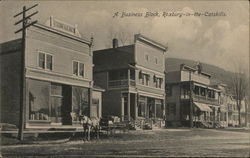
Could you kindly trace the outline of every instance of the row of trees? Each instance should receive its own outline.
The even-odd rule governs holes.
[[[241,115],[242,103],[244,100],[245,104],[245,125],[247,125],[249,109],[249,73],[247,72],[248,68],[244,67],[240,62],[237,62],[237,64],[235,64],[235,70],[232,77],[231,81],[232,81],[230,87],[232,91],[234,96],[235,96],[238,113],[238,115],[239,125],[242,126],[241,119]]]

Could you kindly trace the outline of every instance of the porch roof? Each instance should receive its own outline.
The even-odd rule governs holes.
[[[212,109],[210,108],[208,104],[201,103],[195,102],[193,103],[202,111],[212,112]]]

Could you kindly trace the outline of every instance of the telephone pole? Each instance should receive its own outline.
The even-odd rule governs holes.
[[[190,91],[189,95],[190,107],[190,114],[189,118],[190,124],[190,128],[193,128],[193,97],[192,99],[193,95],[192,92],[193,94],[193,84],[192,86],[193,82],[192,84],[191,74],[191,70],[189,70],[189,85]]]
[[[31,17],[38,13],[38,11],[35,12],[27,16],[26,17],[26,12],[31,9],[39,5],[37,4],[34,5],[28,8],[25,7],[27,6],[23,6],[23,11],[15,15],[14,14],[14,18],[18,17],[18,16],[22,15],[22,19],[16,22],[15,25],[22,23],[22,28],[16,31],[15,34],[16,34],[22,31],[22,38],[21,63],[21,74],[20,93],[20,113],[19,124],[18,137],[19,140],[23,140],[24,122],[25,115],[24,114],[26,102],[26,89],[25,70],[25,47],[26,29],[31,26],[38,22],[36,20],[29,23],[28,24],[28,20],[32,18]]]

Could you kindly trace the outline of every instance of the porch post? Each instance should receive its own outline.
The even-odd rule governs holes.
[[[145,114],[146,118],[149,118],[149,110],[148,101],[148,97],[145,97],[146,99],[145,112],[146,116]]]
[[[93,91],[92,86],[89,90],[89,117],[91,117],[91,114],[92,110],[91,112],[92,102],[92,95]]]
[[[128,69],[128,88],[130,85],[130,69]]]
[[[124,97],[122,92],[121,94],[121,114],[120,118],[121,116],[121,121],[124,121]]]
[[[227,127],[229,122],[228,117],[228,110],[226,113],[226,125]]]
[[[130,93],[128,91],[128,95],[127,108],[127,113],[128,121],[130,121]]]
[[[134,105],[135,103],[134,109],[135,107],[134,112],[135,112],[134,115],[134,120],[136,120],[138,115],[137,106],[139,105],[137,104],[138,102],[137,94],[135,94],[135,101]]]
[[[156,119],[156,99],[154,99],[154,119]]]

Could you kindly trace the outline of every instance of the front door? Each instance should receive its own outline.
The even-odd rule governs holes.
[[[61,117],[62,109],[62,97],[51,97],[51,122],[54,123],[61,123],[62,121],[62,115]]]
[[[62,117],[62,101],[63,97],[62,90],[62,85],[53,83],[51,86],[51,107],[50,112],[51,110],[50,120],[51,118],[51,123],[57,123],[61,124],[62,120],[61,115]]]

